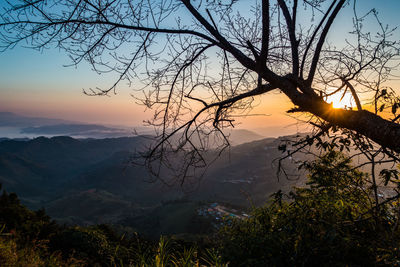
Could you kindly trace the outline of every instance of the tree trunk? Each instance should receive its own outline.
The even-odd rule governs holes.
[[[354,131],[369,138],[383,147],[394,150],[396,152],[400,153],[400,125],[391,121],[386,120],[375,114],[366,110],[357,111],[353,110],[336,109],[319,97],[314,95],[310,96],[300,92],[296,90],[297,91],[288,90],[292,92],[287,94],[294,104],[300,107],[301,111],[309,112],[319,117],[336,126]]]

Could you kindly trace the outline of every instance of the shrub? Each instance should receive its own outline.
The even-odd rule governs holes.
[[[307,266],[330,265],[356,265],[365,266],[379,264],[389,264],[398,263],[397,247],[400,241],[398,230],[390,227],[394,222],[388,206],[382,206],[378,219],[372,211],[374,207],[370,191],[366,183],[368,176],[353,168],[350,164],[350,160],[338,152],[330,151],[318,160],[308,165],[309,177],[308,188],[296,188],[288,196],[286,202],[282,193],[278,192],[270,202],[264,207],[256,209],[248,220],[235,220],[233,224],[222,229],[220,235],[221,241],[219,245],[224,260],[229,262],[234,266],[286,266],[303,265]]]

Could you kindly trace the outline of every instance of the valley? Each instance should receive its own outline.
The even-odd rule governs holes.
[[[27,140],[0,140],[0,182],[8,192],[16,192],[24,204],[33,209],[45,208],[46,212],[60,223],[86,225],[105,223],[119,225],[157,238],[161,234],[169,234],[200,233],[209,230],[213,222],[197,212],[212,203],[231,206],[244,211],[253,206],[262,205],[271,194],[279,190],[288,191],[294,186],[304,184],[304,175],[292,181],[282,178],[278,180],[273,160],[281,156],[278,146],[280,142],[280,138],[268,138],[231,147],[227,152],[222,154],[208,169],[205,175],[189,186],[174,185],[169,187],[158,180],[152,180],[146,168],[132,164],[131,159],[134,152],[144,150],[152,138],[144,136],[98,139],[79,139],[63,136],[49,138],[43,137]],[[289,162],[288,169],[295,171],[296,165]],[[181,223],[175,224],[177,217]]]

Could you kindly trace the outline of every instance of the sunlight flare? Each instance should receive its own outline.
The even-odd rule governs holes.
[[[325,100],[328,103],[332,104],[332,107],[338,109],[345,109],[352,108],[356,106],[354,99],[351,94],[350,92],[345,92],[341,91],[326,97]]]

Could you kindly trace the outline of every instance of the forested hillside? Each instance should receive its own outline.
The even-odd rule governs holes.
[[[304,183],[304,177],[300,176],[298,180],[290,181],[284,178],[279,181],[276,175],[276,166],[272,162],[283,154],[278,149],[279,139],[271,138],[235,146],[218,158],[207,170],[205,175],[191,184],[167,186],[162,181],[151,179],[146,168],[132,164],[132,154],[145,148],[151,141],[150,137],[138,136],[127,138],[101,139],[75,139],[68,137],[38,138],[26,141],[7,140],[0,142],[0,181],[9,191],[17,193],[24,204],[33,209],[45,208],[48,213],[59,222],[82,225],[100,223],[123,223],[148,233],[180,233],[179,228],[161,226],[157,221],[168,221],[169,214],[160,211],[167,204],[171,214],[180,209],[187,210],[182,215],[188,226],[196,217],[196,210],[213,202],[237,206],[244,211],[252,205],[260,205],[273,193],[279,189],[289,191],[292,185]],[[151,230],[140,227],[143,221],[153,220],[152,225],[160,225]],[[289,159],[288,170],[296,168],[295,164]],[[187,203],[177,205],[175,201]],[[210,158],[215,156],[211,150]],[[188,229],[183,224],[181,229]]]
[[[16,194],[3,191],[0,200],[0,265],[5,266],[205,266],[317,266],[325,265],[333,266],[394,266],[399,264],[398,246],[400,239],[398,203],[381,202],[378,209],[371,200],[373,196],[373,188],[367,186],[369,177],[352,166],[350,160],[338,152],[330,151],[324,156],[308,165],[308,187],[294,188],[288,195],[279,190],[263,207],[254,209],[248,217],[236,218],[227,215],[214,232],[206,232],[195,237],[176,235],[161,236],[156,239],[148,239],[135,232],[130,232],[124,227],[116,225],[69,226],[57,224],[42,210],[32,211],[21,205]]]

